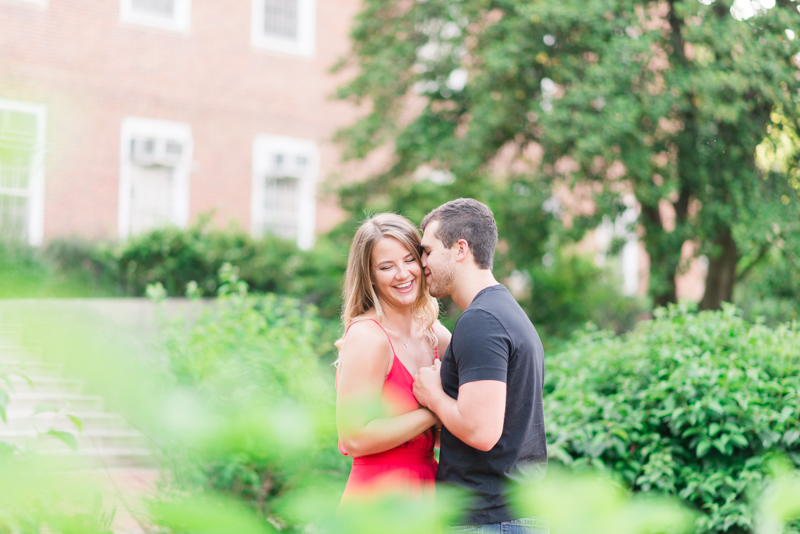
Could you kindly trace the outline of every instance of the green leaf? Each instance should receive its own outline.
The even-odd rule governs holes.
[[[27,374],[21,371],[15,369],[14,374],[14,375],[18,376],[26,381],[30,386],[34,385],[33,381],[27,375]]]
[[[1,389],[0,390],[0,418],[5,422],[7,421],[6,416],[6,409],[8,405],[9,399],[7,392]]]
[[[611,430],[611,434],[615,435],[621,438],[626,441],[629,441],[629,435],[624,429],[617,427]]]
[[[800,437],[800,430],[795,429],[785,432],[782,441],[787,445],[792,445],[796,443]]]
[[[712,423],[709,427],[708,431],[708,435],[712,437],[716,435],[720,430],[721,426],[717,423]]]
[[[701,440],[696,449],[696,454],[699,459],[706,455],[708,451],[711,447],[711,442],[707,440]]]
[[[741,447],[747,447],[749,443],[743,434],[735,433],[729,435],[731,441]]]
[[[54,430],[51,429],[43,435],[52,436],[62,441],[70,447],[73,452],[77,452],[78,448],[77,442],[73,434],[69,432]]]
[[[73,423],[77,428],[79,432],[82,432],[83,428],[83,424],[82,420],[78,417],[74,415],[70,414],[65,414]]]

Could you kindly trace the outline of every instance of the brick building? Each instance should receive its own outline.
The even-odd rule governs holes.
[[[295,239],[303,248],[312,245],[315,232],[326,229],[340,217],[335,204],[320,197],[320,181],[339,169],[339,150],[329,140],[336,129],[355,120],[354,108],[330,98],[339,82],[328,70],[348,49],[349,25],[358,8],[358,0],[101,0],[0,0],[0,233],[38,244],[56,237],[77,235],[88,238],[118,239],[165,224],[187,225],[200,214],[212,212],[220,225],[232,220],[256,235],[268,231]]]

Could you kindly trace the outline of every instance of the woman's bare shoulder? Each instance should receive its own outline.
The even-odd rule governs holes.
[[[355,318],[348,329],[344,340],[343,349],[367,347],[378,348],[389,347],[389,342],[386,333],[376,321],[374,316],[360,316]]]

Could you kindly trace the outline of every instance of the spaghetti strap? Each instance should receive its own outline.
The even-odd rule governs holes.
[[[438,352],[438,343],[437,344],[434,348],[435,352],[435,358],[433,359],[437,360],[439,359]],[[431,326],[431,331],[434,335],[435,338],[435,332],[433,328],[433,326]],[[438,341],[438,338],[436,338],[437,340]]]
[[[383,327],[377,320],[370,318],[366,318],[359,321],[355,321],[350,324],[345,333],[346,336],[348,329],[358,322],[362,321],[367,320],[375,322],[381,329],[386,335],[391,347],[393,355],[396,357],[395,349],[394,348],[389,335]]]

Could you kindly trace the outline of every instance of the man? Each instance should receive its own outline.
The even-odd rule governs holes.
[[[549,532],[548,522],[542,519],[517,517],[508,505],[508,492],[511,481],[541,478],[546,470],[547,458],[542,398],[544,372],[542,344],[530,320],[506,288],[497,282],[492,273],[494,251],[497,243],[496,223],[490,209],[474,199],[457,199],[436,208],[423,219],[422,262],[431,295],[438,298],[449,295],[463,311],[454,328],[451,342],[441,362],[432,367],[421,368],[415,377],[414,393],[418,401],[437,414],[443,425],[437,483],[452,484],[469,490],[476,496],[457,532],[511,532],[543,534]]]

